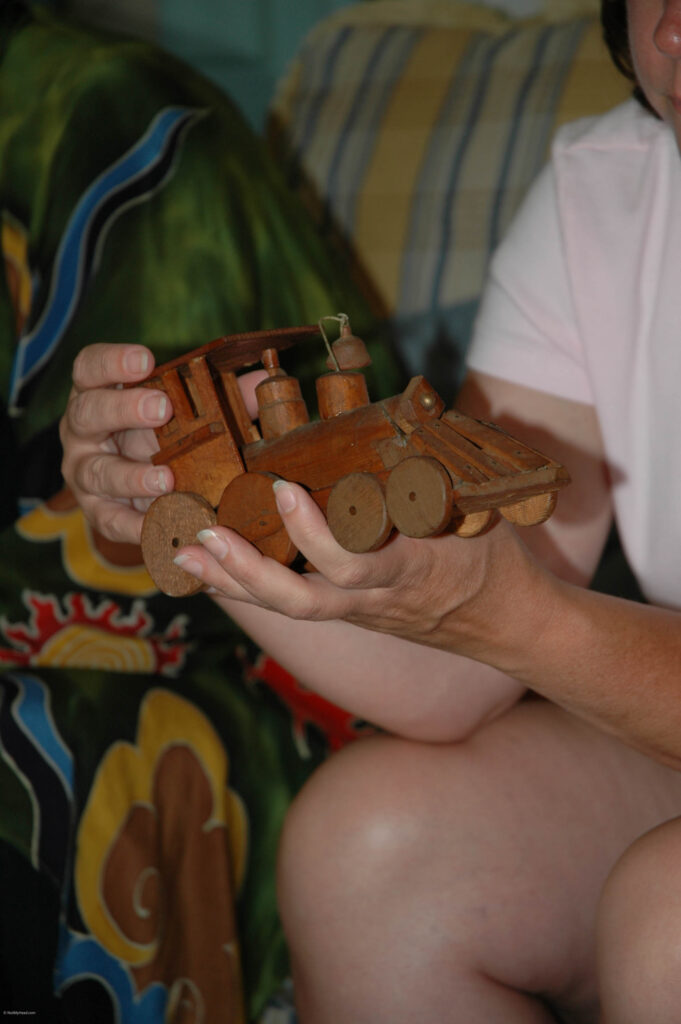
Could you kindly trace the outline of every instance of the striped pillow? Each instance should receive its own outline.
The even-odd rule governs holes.
[[[394,329],[396,341],[411,372],[436,373],[442,391],[455,388],[490,254],[544,160],[556,126],[565,121],[606,110],[628,96],[631,88],[612,68],[595,18],[587,15],[556,23],[537,19],[515,22],[503,16],[449,3],[445,23],[426,25],[413,20],[382,22],[379,11],[398,7],[392,0],[379,0],[322,23],[307,40],[278,91],[272,112],[270,137],[276,153],[330,238],[345,243]],[[452,24],[452,10],[459,12],[460,24]]]

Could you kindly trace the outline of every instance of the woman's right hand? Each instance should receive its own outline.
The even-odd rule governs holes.
[[[159,446],[153,429],[165,423],[173,416],[172,404],[164,392],[147,388],[123,387],[146,379],[154,368],[154,357],[146,347],[128,344],[93,344],[80,351],[73,365],[73,385],[66,410],[60,422],[60,433],[63,449],[62,474],[91,525],[108,539],[119,542],[139,543],[144,511],[154,498],[173,489],[173,471],[167,466],[154,466],[150,459]]]

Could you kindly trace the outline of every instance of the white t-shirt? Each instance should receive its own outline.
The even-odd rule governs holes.
[[[681,161],[672,132],[632,100],[602,117],[578,122],[559,131],[548,167],[541,173],[494,258],[468,361],[470,367],[520,384],[596,406],[612,476],[617,523],[628,559],[649,601],[681,609]]]

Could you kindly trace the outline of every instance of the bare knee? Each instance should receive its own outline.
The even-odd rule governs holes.
[[[598,934],[598,952],[600,987],[604,1018],[607,1024],[648,1024],[652,1019],[658,1024],[674,1024],[678,1023],[681,997],[681,819],[675,819],[648,832],[631,846],[613,870],[605,887],[599,911]]]
[[[339,899],[346,910],[350,899],[374,901],[401,889],[400,902],[428,877],[434,886],[433,872],[441,871],[443,891],[450,891],[457,858],[483,841],[481,833],[497,839],[498,824],[505,802],[492,757],[472,744],[430,745],[402,739],[383,737],[361,740],[332,757],[312,777],[289,811],[280,842],[279,881],[283,913],[288,914],[291,893],[297,904],[309,898],[320,912],[319,899]]]
[[[497,856],[499,825],[495,817],[505,796],[485,772],[485,760],[467,745],[440,748],[393,739],[363,740],[329,759],[292,806],[282,837],[279,866],[279,902],[290,951],[301,1019],[319,1022],[432,1019],[449,1019],[455,1001],[463,1019],[475,1020],[465,1000],[505,1002],[505,989],[488,981],[482,954],[489,947],[483,934],[491,922],[487,907],[503,901],[490,892],[489,878],[499,879],[498,864],[485,866],[486,856]],[[510,1019],[500,1013],[495,1017],[490,1010],[485,1019]]]
[[[361,899],[378,890],[377,880],[399,873],[420,847],[420,804],[413,790],[417,780],[408,776],[412,743],[391,739],[366,739],[335,755],[318,770],[291,807],[284,826],[279,853],[279,880],[280,902],[285,921],[310,898],[319,912],[323,911],[318,900],[326,901],[329,910],[338,898],[345,906],[352,895]]]
[[[461,745],[432,746],[387,738],[362,740],[331,758],[308,783],[290,811],[281,842],[279,869],[280,907],[294,965],[297,991],[305,993],[307,1018],[315,1021],[396,1019],[395,999],[404,1010],[406,989],[429,1006],[430,1019],[447,1019],[433,1001],[437,995],[447,1005],[483,978],[514,991],[541,992],[560,1006],[590,1008],[597,998],[593,966],[595,907],[609,868],[636,836],[660,819],[661,768],[547,705],[522,705]],[[343,1017],[325,1017],[319,1008],[327,991],[348,999],[347,978],[351,976],[353,1002]],[[360,1016],[357,1006],[373,1008],[378,991],[392,993],[389,1013]],[[620,792],[624,780],[631,798],[625,807],[613,802],[613,791]],[[676,813],[681,793],[668,796],[666,816]],[[395,995],[395,978],[403,988]]]

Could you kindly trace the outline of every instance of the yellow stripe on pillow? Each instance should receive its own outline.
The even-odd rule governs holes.
[[[374,151],[363,182],[357,204],[354,242],[379,293],[390,308],[395,308],[416,183],[433,128],[451,84],[451,75],[444,69],[456,69],[470,39],[471,32],[425,32],[415,47],[385,111]]]

